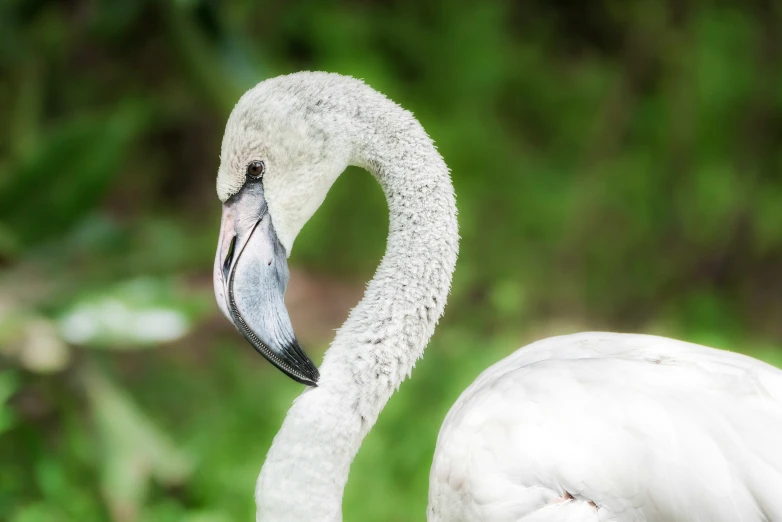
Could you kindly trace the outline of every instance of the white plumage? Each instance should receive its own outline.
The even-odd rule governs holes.
[[[782,371],[744,356],[659,337],[603,333],[587,333],[543,340],[520,350],[485,371],[461,396],[443,423],[431,471],[428,516],[430,521],[552,522],[557,521],[782,521]],[[443,311],[458,251],[456,207],[448,169],[415,117],[358,80],[325,73],[299,73],[262,82],[243,96],[230,116],[223,143],[217,185],[224,206],[224,229],[215,265],[216,292],[221,309],[232,322],[249,320],[243,332],[261,352],[270,338],[287,336],[287,315],[277,309],[253,310],[265,301],[248,298],[253,289],[234,286],[233,271],[263,287],[268,302],[281,303],[274,293],[288,275],[274,268],[275,252],[289,255],[296,235],[324,199],[331,184],[348,165],[358,165],[373,173],[386,194],[390,215],[387,251],[363,298],[338,332],[322,363],[317,387],[308,388],[293,404],[267,456],[256,487],[257,521],[341,521],[341,501],[351,462],[390,396],[410,373]],[[314,382],[318,373],[281,348],[266,356],[306,382]],[[244,168],[252,161],[265,165],[262,187],[245,176]],[[248,246],[244,262],[233,258],[233,242]],[[238,303],[259,303],[238,311],[232,299],[235,290]],[[263,231],[253,236],[253,224],[257,218]],[[257,215],[251,206],[256,199],[263,210]]]
[[[782,371],[749,357],[660,337],[628,334],[586,333],[547,339],[525,347],[487,370],[463,393],[446,418],[439,437],[430,479],[429,520],[520,521],[590,520],[643,521],[782,521]]]

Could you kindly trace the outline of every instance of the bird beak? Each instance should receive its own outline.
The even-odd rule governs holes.
[[[215,294],[219,308],[252,346],[270,362],[294,380],[309,386],[315,386],[320,376],[317,368],[304,352],[296,339],[284,301],[284,295],[289,278],[285,249],[279,241],[275,232],[264,196],[261,182],[248,181],[240,191],[223,204],[221,227],[213,274]]]

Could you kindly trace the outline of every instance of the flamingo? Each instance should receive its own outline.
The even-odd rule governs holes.
[[[308,386],[292,405],[269,450],[255,487],[256,521],[336,522],[342,519],[341,503],[351,463],[386,403],[419,359],[443,312],[457,258],[459,240],[454,193],[448,168],[415,116],[357,79],[329,73],[302,72],[263,81],[241,97],[226,123],[216,189],[222,204],[222,220],[214,271],[215,294],[220,310],[258,352],[291,378]],[[441,427],[431,469],[427,518],[431,521],[542,522],[565,521],[782,521],[782,371],[750,357],[662,337],[596,332],[549,338],[523,348],[486,370],[457,400]],[[352,310],[317,368],[298,344],[283,300],[289,277],[287,262],[296,236],[324,200],[331,185],[349,164],[361,167],[373,174],[385,192],[390,218],[386,252],[360,303]]]

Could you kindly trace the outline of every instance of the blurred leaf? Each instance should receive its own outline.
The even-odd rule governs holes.
[[[92,209],[95,203],[103,194],[116,174],[120,171],[122,161],[133,137],[138,133],[144,119],[137,104],[127,104],[107,115],[80,116],[64,122],[45,135],[18,164],[11,169],[9,178],[0,184],[0,223],[13,230],[19,241],[25,245],[42,240],[67,230]]]
[[[174,47],[178,52],[182,64],[193,80],[193,84],[203,92],[216,109],[227,114],[243,91],[265,78],[256,73],[251,80],[248,68],[248,57],[238,45],[226,46],[228,51],[221,57],[218,49],[210,46],[206,36],[199,26],[197,14],[205,14],[205,5],[196,6],[197,2],[172,0],[166,3],[166,19]],[[235,44],[231,32],[226,32],[223,42]],[[232,74],[235,66],[239,75]],[[201,7],[198,12],[193,7]]]
[[[203,303],[179,292],[169,280],[146,277],[142,277],[117,284],[77,299],[63,312],[58,320],[59,330],[64,339],[73,344],[112,349],[148,347],[182,338],[189,330],[193,320],[202,314],[205,308]]]
[[[85,374],[84,381],[104,455],[101,461],[101,487],[115,522],[128,522],[136,520],[147,492],[150,480],[154,479],[166,486],[181,484],[191,473],[193,463],[189,456],[177,448],[167,435],[153,424],[128,395],[113,384],[94,367],[90,367]]]

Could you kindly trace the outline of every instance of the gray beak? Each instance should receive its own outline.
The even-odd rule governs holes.
[[[284,296],[289,278],[286,253],[275,232],[264,196],[262,183],[248,180],[241,191],[224,203],[220,234],[214,268],[214,285],[217,302],[220,309],[252,346],[270,362],[294,380],[309,386],[316,386],[319,376],[317,368],[303,351],[295,337],[284,301]]]

